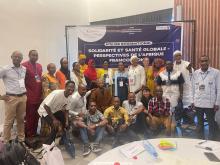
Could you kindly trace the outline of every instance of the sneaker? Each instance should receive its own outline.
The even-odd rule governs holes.
[[[83,156],[85,156],[89,155],[91,151],[91,147],[90,144],[84,144],[83,149]]]
[[[92,147],[92,151],[95,153],[97,153],[101,151],[102,150],[100,146],[100,144],[96,143],[94,143]]]

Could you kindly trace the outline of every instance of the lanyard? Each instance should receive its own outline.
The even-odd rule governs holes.
[[[14,66],[13,69],[17,74],[18,75],[18,79],[22,78],[21,77],[21,73],[19,71],[19,67],[17,70]]]
[[[201,73],[201,77],[203,81],[205,80],[208,74],[208,71],[204,73]],[[203,75],[204,75],[204,76],[203,77]]]

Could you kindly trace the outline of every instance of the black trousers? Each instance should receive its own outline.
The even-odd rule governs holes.
[[[52,129],[50,134],[47,139],[46,138],[45,144],[51,144],[54,140],[55,142],[55,140],[58,130],[54,128],[53,124],[53,120],[52,119],[48,114],[45,118],[45,119],[49,125],[50,125]],[[57,111],[57,112],[53,114],[55,118],[61,122],[63,128],[65,128],[65,115],[63,111]]]
[[[205,122],[204,113],[206,116],[209,127],[209,132],[208,139],[210,140],[214,140],[215,138],[216,133],[215,130],[215,112],[213,108],[204,108],[196,107],[196,113],[198,121],[197,128],[197,134],[198,138],[204,139],[205,138],[204,133],[204,120]]]

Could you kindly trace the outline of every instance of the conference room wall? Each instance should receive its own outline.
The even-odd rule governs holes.
[[[44,73],[46,70],[46,65],[51,62],[56,63],[58,68],[60,58],[66,55],[65,40],[65,25],[83,25],[88,24],[87,4],[86,0],[37,0],[39,1],[23,0],[16,1],[12,0],[0,0],[0,66],[11,64],[10,54],[15,50],[20,50],[24,54],[24,58],[26,61],[28,52],[30,49],[34,49],[38,50],[39,54],[39,62],[43,65]],[[4,115],[4,105],[2,101],[0,101],[0,125],[3,121]],[[5,91],[2,81],[0,83],[0,94],[3,94]]]
[[[146,13],[164,9],[173,8],[174,4],[174,0],[124,0],[88,0],[88,5],[89,21],[92,22],[117,18],[129,16]]]

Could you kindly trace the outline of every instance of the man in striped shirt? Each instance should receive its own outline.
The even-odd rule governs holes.
[[[169,99],[163,97],[163,91],[161,87],[159,86],[157,86],[155,92],[156,95],[150,100],[148,105],[149,121],[150,128],[152,131],[156,131],[159,127],[159,126],[163,125],[166,129],[166,135],[170,136],[171,134],[171,130],[173,133],[175,126],[170,123],[172,123],[171,118],[171,112],[170,114],[171,105]]]

